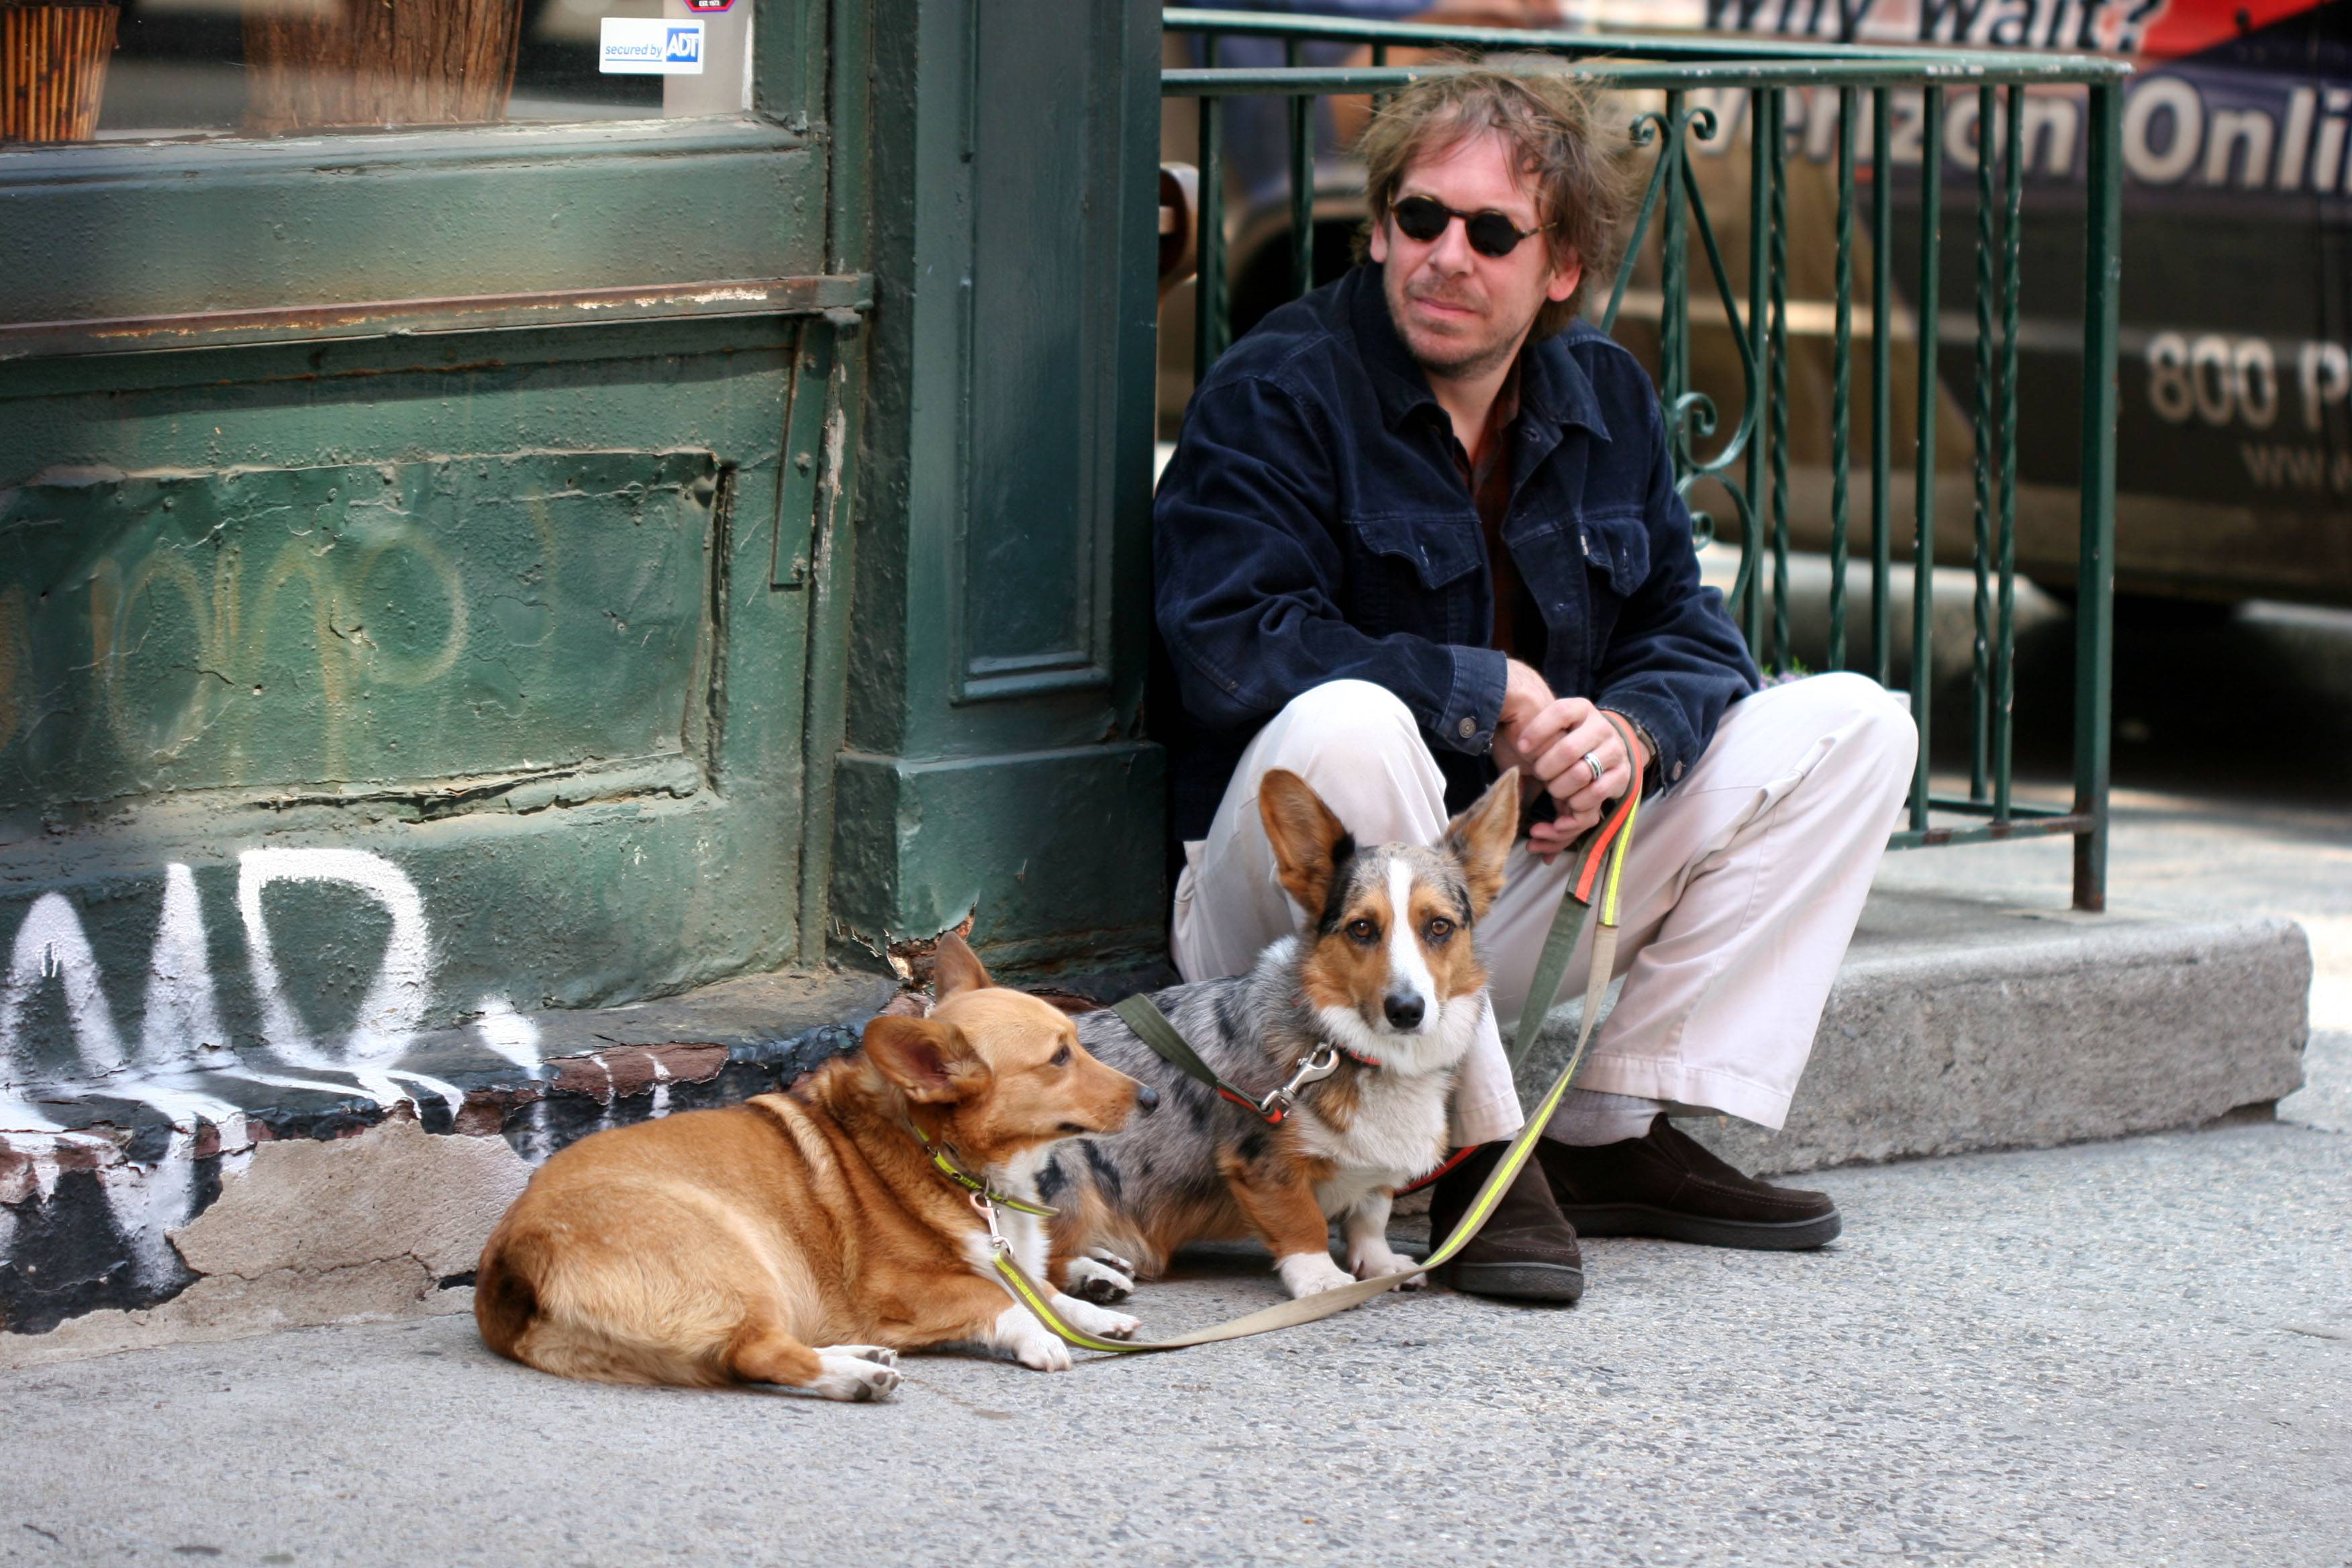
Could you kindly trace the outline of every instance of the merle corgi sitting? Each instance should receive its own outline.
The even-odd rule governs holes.
[[[1250,973],[1156,992],[1152,1000],[1214,1073],[1255,1095],[1289,1082],[1302,1062],[1336,1047],[1337,1069],[1305,1087],[1279,1122],[1225,1099],[1160,1058],[1109,1010],[1077,1019],[1083,1046],[1104,1063],[1157,1089],[1167,1109],[1118,1134],[1084,1137],[1058,1147],[1039,1172],[1037,1192],[1060,1212],[1053,1226],[1057,1283],[1096,1301],[1117,1300],[1188,1243],[1256,1236],[1271,1248],[1281,1281],[1295,1298],[1412,1267],[1385,1237],[1395,1189],[1435,1168],[1447,1151],[1448,1105],[1456,1069],[1489,1003],[1473,931],[1501,888],[1520,812],[1516,769],[1446,826],[1437,846],[1360,846],[1301,777],[1272,769],[1260,784],[1259,809],[1285,889],[1314,919],[1311,928],[1269,945]],[[1342,1215],[1348,1269],[1330,1257],[1328,1219]]]

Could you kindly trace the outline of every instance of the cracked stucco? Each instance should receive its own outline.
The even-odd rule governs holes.
[[[437,1278],[471,1270],[492,1225],[529,1182],[530,1168],[501,1138],[432,1136],[412,1118],[402,1115],[349,1139],[276,1142],[257,1145],[247,1168],[225,1176],[220,1198],[172,1238],[190,1268],[204,1276],[236,1275],[249,1279],[287,1268],[320,1273],[406,1257]]]
[[[220,1198],[171,1239],[199,1279],[180,1295],[152,1309],[90,1312],[40,1336],[0,1336],[0,1366],[17,1366],[184,1341],[215,1340],[331,1323],[424,1316],[470,1310],[471,1289],[441,1288],[442,1279],[471,1271],[490,1228],[528,1182],[531,1171],[502,1137],[430,1136],[412,1118],[398,1117],[351,1138],[259,1143],[244,1168],[225,1174]]]

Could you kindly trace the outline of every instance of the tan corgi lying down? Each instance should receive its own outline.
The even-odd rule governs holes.
[[[708,1386],[756,1381],[842,1400],[887,1399],[898,1384],[897,1352],[975,1342],[1041,1371],[1068,1368],[1067,1350],[996,1281],[987,1228],[966,1192],[940,1172],[910,1129],[918,1129],[998,1193],[1035,1204],[1035,1173],[1058,1141],[1116,1131],[1158,1096],[1086,1052],[1069,1018],[1042,1000],[994,985],[968,947],[951,935],[939,944],[935,1011],[927,1018],[879,1016],[866,1026],[861,1051],[824,1065],[792,1091],[595,1133],[550,1158],[491,1234],[479,1261],[475,1308],[480,1333],[492,1351],[553,1373],[597,1381]],[[999,1224],[1033,1276],[1048,1272],[1043,1221],[999,1205]],[[1135,1320],[1064,1295],[1055,1303],[1077,1327],[1112,1338],[1133,1334]]]

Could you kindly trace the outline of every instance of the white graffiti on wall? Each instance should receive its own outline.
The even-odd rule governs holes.
[[[218,1020],[194,878],[187,866],[168,867],[163,910],[153,949],[139,1058],[142,1071],[132,1075],[80,918],[62,894],[47,893],[35,902],[16,936],[5,990],[0,990],[0,1130],[56,1131],[54,1122],[7,1092],[19,1086],[25,1058],[21,1038],[24,1012],[37,989],[52,979],[60,984],[85,1084],[108,1088],[163,1110],[177,1124],[223,1120],[234,1108],[182,1082],[188,1069],[234,1068]]]
[[[79,1145],[111,1149],[105,1135],[65,1129],[33,1101],[95,1095],[149,1104],[173,1123],[165,1154],[151,1168],[110,1159],[98,1162],[106,1199],[146,1281],[168,1279],[173,1262],[165,1234],[192,1217],[196,1131],[205,1122],[219,1129],[222,1157],[234,1169],[251,1154],[244,1111],[205,1088],[197,1073],[348,1096],[355,1088],[388,1109],[427,1092],[459,1109],[464,1096],[454,1085],[396,1066],[415,1041],[433,999],[434,945],[422,896],[403,869],[376,853],[346,848],[260,848],[240,854],[237,899],[263,1038],[271,1058],[301,1074],[345,1074],[347,1082],[275,1072],[236,1055],[222,1026],[196,882],[187,865],[168,865],[137,1053],[127,1052],[79,912],[60,892],[37,899],[16,933],[0,994],[0,1145],[29,1158],[33,1192],[0,1194],[0,1201],[50,1200],[61,1171],[60,1155]],[[272,884],[331,884],[358,891],[388,914],[391,932],[376,973],[341,1041],[319,1040],[291,1002],[262,895]],[[38,1073],[24,1030],[28,1008],[48,984],[58,984],[74,1045],[75,1069],[62,1076]],[[478,1033],[491,1051],[537,1074],[539,1028],[500,995],[480,1001]],[[8,1252],[14,1218],[0,1207],[0,1256]]]
[[[265,1039],[277,1057],[305,1070],[348,1070],[371,1095],[387,1105],[406,1098],[392,1080],[404,1079],[446,1098],[454,1110],[462,1106],[463,1093],[444,1082],[390,1068],[410,1045],[431,1001],[432,947],[421,897],[404,872],[381,856],[352,849],[256,849],[239,857],[238,900]],[[262,901],[262,890],[271,883],[331,882],[358,889],[380,904],[391,917],[392,928],[381,965],[339,1052],[315,1042],[286,997]],[[258,1080],[302,1088],[302,1080],[272,1078]]]

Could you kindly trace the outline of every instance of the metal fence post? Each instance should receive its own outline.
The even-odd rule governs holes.
[[[1780,101],[1777,90],[1759,88],[1749,91],[1750,180],[1748,310],[1747,324],[1751,360],[1758,369],[1750,396],[1765,400],[1769,368],[1769,214],[1776,163],[1771,152],[1781,132],[1777,112]],[[1746,456],[1746,517],[1741,543],[1743,558],[1740,578],[1747,591],[1735,611],[1752,656],[1764,647],[1765,626],[1762,593],[1765,521],[1769,515],[1768,418],[1759,407]]]
[[[1287,113],[1294,289],[1301,297],[1313,288],[1315,128],[1316,95],[1299,92],[1286,99]],[[1300,63],[1300,46],[1296,39],[1286,41],[1286,65],[1295,68]]]
[[[1892,686],[1893,653],[1892,611],[1888,590],[1892,554],[1892,370],[1893,299],[1891,91],[1882,87],[1872,93],[1872,545],[1871,617],[1873,673],[1882,686]]]
[[[1846,577],[1849,553],[1849,491],[1851,463],[1853,280],[1853,236],[1855,197],[1855,139],[1858,102],[1857,89],[1838,89],[1837,208],[1835,226],[1835,309],[1832,374],[1832,478],[1828,667],[1840,671],[1848,665]]]
[[[1672,89],[1665,95],[1664,132],[1660,147],[1662,195],[1664,205],[1661,214],[1661,258],[1660,380],[1669,424],[1670,439],[1677,444],[1682,435],[1681,400],[1689,388],[1689,328],[1687,215],[1680,187],[1682,160],[1686,156],[1685,135],[1686,93]]]
[[[2083,405],[2074,712],[2075,814],[2091,818],[2089,828],[2074,836],[2074,904],[2079,910],[2105,909],[2111,757],[2113,545],[2116,474],[2117,363],[2121,262],[2121,89],[2112,83],[2095,83],[2089,89]]]
[[[1918,753],[1911,799],[1910,827],[1921,832],[1928,826],[1930,763],[1936,439],[1940,388],[1937,367],[1940,308],[1941,184],[1943,153],[1943,90],[1932,82],[1922,89],[1920,279],[1916,301],[1917,389],[1915,448],[1914,627],[1911,678],[1912,712],[1918,733]]]
[[[1194,384],[1198,387],[1224,346],[1225,312],[1223,216],[1223,99],[1206,95],[1200,100],[1200,184],[1195,306]],[[1213,60],[1214,40],[1211,39],[1211,56]]]

